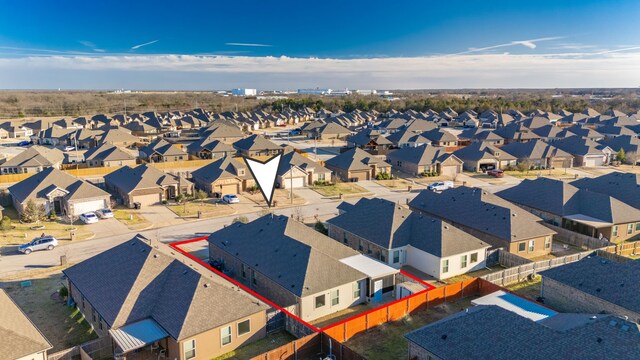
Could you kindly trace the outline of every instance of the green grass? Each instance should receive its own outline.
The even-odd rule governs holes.
[[[113,209],[114,218],[118,220],[132,229],[144,228],[145,226],[150,225],[146,218],[136,212],[136,210],[130,209]]]
[[[345,195],[354,194],[368,193],[367,190],[353,183],[337,183],[337,184],[326,186],[316,186],[312,187],[313,190],[324,196],[337,196],[341,194]]]
[[[265,338],[244,346],[242,346],[235,350],[213,359],[211,360],[240,359],[249,359],[274,349],[291,342],[297,338],[285,331],[280,331],[280,332],[269,335]]]
[[[173,212],[178,216],[183,217],[197,217],[198,211],[201,211],[203,217],[209,217],[229,215],[234,213],[235,211],[230,205],[224,204],[215,204],[204,202],[189,202],[182,204],[170,205],[166,207]]]
[[[55,236],[58,240],[66,241],[70,240],[70,232],[71,228],[68,222],[56,221],[40,221],[39,224],[33,223],[20,223],[17,211],[12,207],[6,207],[3,212],[3,216],[8,216],[12,221],[13,229],[9,230],[0,231],[0,246],[5,245],[15,245],[25,243],[42,234]],[[76,241],[89,239],[94,236],[93,232],[89,231],[87,226],[77,220],[73,226],[76,230]],[[30,229],[37,226],[43,226],[43,229]]]
[[[514,284],[506,287],[506,288],[523,297],[533,300],[540,296],[541,284],[541,279],[539,275],[535,280],[531,281],[526,281]]]

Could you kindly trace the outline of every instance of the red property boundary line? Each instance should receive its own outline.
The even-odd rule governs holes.
[[[388,303],[367,311],[342,320],[334,324],[329,325],[323,328],[319,328],[305,321],[246,286],[218,270],[214,268],[210,265],[186,251],[180,248],[180,246],[209,239],[205,236],[172,243],[169,246],[190,259],[196,262],[235,285],[257,298],[275,308],[283,312],[314,331],[315,332],[323,332],[329,329],[347,322],[359,317],[365,316],[378,310],[415,297],[420,296],[436,287],[400,269],[401,274],[408,277],[426,287],[425,289],[406,297]]]

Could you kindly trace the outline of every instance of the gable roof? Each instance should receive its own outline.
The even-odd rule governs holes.
[[[592,178],[583,178],[573,181],[571,184],[577,187],[584,189],[609,195],[637,209],[640,209],[640,174],[617,172],[618,171]]]
[[[281,150],[280,146],[260,135],[255,134],[248,137],[239,140],[234,142],[233,145],[236,148],[244,151],[261,150]]]
[[[25,150],[2,164],[0,166],[5,167],[50,167],[60,163],[64,160],[64,153],[56,148],[49,148],[42,146],[34,145]]]
[[[583,156],[593,154],[603,154],[598,143],[587,138],[582,138],[579,136],[570,136],[565,138],[557,140],[553,142],[553,146],[564,151],[573,155]]]
[[[103,318],[111,328],[116,329],[130,323],[149,318],[153,319],[172,337],[178,341],[267,309],[267,305],[259,301],[243,291],[238,291],[229,283],[213,273],[203,273],[182,263],[177,259],[146,244],[149,240],[137,234],[134,238],[62,271]]]
[[[154,155],[152,154],[157,153],[163,156],[182,156],[186,154],[181,150],[165,140],[161,138],[159,138],[148,145],[140,149],[143,152],[149,156]]]
[[[0,322],[0,353],[5,359],[17,359],[41,352],[53,348],[50,343],[25,314],[3,289],[0,289]]]
[[[192,177],[195,179],[206,182],[213,182],[220,179],[231,178],[235,178],[242,179],[250,177],[249,171],[246,171],[244,177],[238,173],[239,169],[248,169],[245,163],[239,160],[227,156],[223,158],[219,159],[196,170],[191,173]]]
[[[289,171],[291,166],[297,167],[308,173],[310,171],[317,174],[330,172],[330,170],[293,150],[289,150],[285,149],[279,164],[277,175],[281,175],[285,174]]]
[[[129,132],[122,130],[118,128],[110,128],[103,133],[99,140],[100,143],[124,143],[129,142],[133,143],[139,141],[139,138],[130,134]]]
[[[45,198],[47,194],[57,187],[65,190],[69,192],[65,197],[69,200],[76,199],[86,199],[99,197],[110,196],[108,193],[99,188],[73,176],[65,172],[52,167],[49,167],[40,172],[29,177],[9,187],[9,191],[13,198],[19,203],[23,203],[28,200],[34,198]]]
[[[510,242],[555,234],[556,233],[540,223],[541,219],[512,203],[482,189],[463,186],[446,190],[439,194],[428,190],[423,190],[409,203],[410,207],[444,219],[451,222],[461,224]]]
[[[512,143],[505,145],[500,148],[502,151],[510,154],[518,159],[542,159],[554,157],[561,157],[570,158],[571,154],[541,140],[533,140],[523,143]]]
[[[419,165],[428,165],[440,163],[442,162],[451,156],[456,156],[446,153],[445,148],[443,147],[428,145],[420,145],[422,146],[410,147],[404,147],[391,152],[387,155],[388,159],[398,160]]]
[[[509,160],[513,160],[517,159],[506,151],[502,151],[498,148],[487,142],[475,142],[452,153],[454,155],[463,161],[477,161],[483,159],[498,159],[506,161]],[[499,153],[499,156],[494,155]]]
[[[333,167],[338,169],[351,170],[366,170],[370,169],[370,164],[376,164],[379,166],[390,167],[391,165],[359,148],[352,148],[326,161],[324,166]]]
[[[159,188],[165,185],[178,184],[183,181],[187,182],[189,181],[175,175],[166,173],[154,167],[147,164],[142,164],[133,168],[125,166],[104,176],[105,182],[108,182],[125,193],[129,193],[134,190],[138,189],[153,188]]]
[[[282,215],[277,216],[267,215],[246,224],[237,223],[215,232],[209,238],[209,243],[228,253],[298,297],[303,297],[366,278],[366,275],[339,261],[340,260],[360,253],[327,237],[304,224]]]
[[[136,158],[134,156],[127,152],[114,145],[108,143],[104,143],[98,146],[88,149],[84,154],[85,161],[86,160],[117,161],[128,160],[133,160]]]

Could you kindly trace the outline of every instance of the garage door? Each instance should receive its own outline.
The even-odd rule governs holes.
[[[441,169],[441,174],[442,176],[446,176],[453,179],[457,174],[457,166],[442,166]]]
[[[583,161],[583,166],[588,167],[592,167],[602,165],[602,162],[600,158],[589,157],[585,157]]]
[[[142,206],[146,206],[156,204],[160,202],[160,194],[157,193],[155,194],[139,195],[133,196],[133,202],[140,202]]]
[[[283,179],[283,188],[290,188],[293,184],[293,188],[297,188],[304,187],[305,185],[305,178],[301,177],[297,177],[299,178],[287,178]]]
[[[95,200],[83,202],[75,203],[73,205],[73,212],[75,216],[80,215],[84,213],[91,212],[101,209],[105,208],[105,203],[103,199]]]
[[[214,191],[217,192],[221,192],[223,196],[224,195],[231,194],[237,194],[238,192],[238,185],[236,184],[225,184],[220,187],[220,185],[216,186],[214,186]]]

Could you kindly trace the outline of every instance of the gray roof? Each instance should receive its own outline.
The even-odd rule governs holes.
[[[269,307],[243,291],[239,291],[226,281],[213,273],[203,273],[182,263],[177,259],[149,246],[140,234],[132,239],[92,257],[63,271],[70,281],[113,329],[148,318],[155,320],[170,336],[179,341],[264,310]]]
[[[409,204],[412,208],[444,219],[448,221],[466,226],[510,242],[555,234],[556,233],[540,223],[541,219],[512,203],[482,189],[463,186],[437,193],[427,190],[421,191]]]
[[[379,133],[379,130],[369,129],[364,130],[360,131],[354,135],[348,136],[348,142],[353,143],[360,146],[364,146],[369,144],[369,143],[373,142],[377,145],[389,145],[392,143],[388,139]]]
[[[622,135],[612,138],[599,141],[599,143],[610,148],[618,153],[622,149],[624,149],[625,153],[635,153],[640,156],[640,140],[638,137],[629,135]],[[635,161],[640,160],[640,158],[636,158]]]
[[[475,142],[461,149],[455,151],[453,154],[464,162],[465,161],[477,161],[482,159],[486,159],[515,160],[516,158],[510,154],[505,151],[502,151],[498,148],[489,143],[485,142]],[[493,155],[497,153],[499,156]]]
[[[18,359],[53,348],[49,342],[13,300],[9,296],[3,289],[0,289],[0,322],[0,353],[3,359]]]
[[[129,153],[121,149],[114,145],[106,143],[100,145],[92,148],[86,151],[84,155],[85,160],[119,161],[128,160],[132,160],[136,158]]]
[[[347,170],[364,170],[371,169],[370,164],[376,164],[383,167],[388,167],[392,166],[383,160],[374,156],[359,148],[352,148],[326,161],[325,164],[328,168],[332,168]]]
[[[432,141],[445,142],[453,142],[458,141],[458,137],[445,129],[438,128],[436,129],[430,130],[422,133],[421,135],[426,138]]]
[[[338,260],[359,254],[358,252],[318,232],[304,224],[282,215],[278,216],[266,215],[247,224],[236,223],[213,233],[209,238],[209,242],[244,263],[298,297],[303,297],[366,278],[366,275],[344,264]]]
[[[579,136],[570,136],[565,138],[557,140],[552,143],[555,147],[564,151],[570,154],[575,155],[582,156],[590,154],[602,154],[602,150],[598,147],[601,145],[594,141],[587,138],[582,138]]]
[[[79,199],[90,199],[110,196],[108,193],[99,188],[58,169],[50,167],[19,182],[13,185],[8,189],[12,197],[19,203],[23,203],[30,199],[41,198],[46,198],[46,195],[56,188],[60,188],[70,192],[64,197],[68,200]]]
[[[329,122],[325,124],[316,129],[316,131],[320,134],[327,134],[325,135],[335,134],[339,135],[344,134],[350,134],[351,132],[350,130],[339,124],[333,122]]]
[[[127,193],[137,189],[158,188],[165,185],[178,184],[182,181],[189,182],[175,175],[166,173],[154,167],[147,164],[141,164],[134,168],[125,166],[104,176],[105,182],[120,189],[122,192]]]
[[[34,145],[25,150],[2,164],[0,166],[5,167],[49,167],[61,163],[64,159],[64,153],[56,148],[46,148],[48,147]]]
[[[295,150],[285,149],[279,164],[277,175],[282,175],[287,173],[292,165],[297,167],[308,173],[311,171],[316,174],[321,173],[327,173],[331,171],[318,163],[296,152]]]
[[[457,359],[490,359],[501,360],[524,359],[536,360],[559,359],[637,359],[640,349],[638,325],[609,315],[598,316],[593,320],[563,331],[555,329],[533,321],[497,306],[475,306],[464,311],[430,324],[405,335],[406,339],[444,360]]]
[[[239,140],[233,143],[233,146],[237,149],[246,151],[265,150],[281,150],[280,146],[260,135],[255,134],[248,137]]]
[[[223,158],[219,159],[196,170],[191,173],[194,180],[210,183],[212,183],[220,179],[231,178],[243,179],[251,177],[246,164],[242,161],[238,160],[228,156]],[[240,169],[245,169],[245,175],[240,175]]]
[[[572,155],[541,140],[533,140],[522,143],[512,143],[505,145],[500,148],[503,152],[510,154],[518,159],[529,159],[533,160],[557,157],[571,158]]]
[[[640,312],[640,278],[640,260],[636,260],[618,263],[598,256],[591,256],[575,262],[538,273],[545,278],[549,278],[566,285],[634,312]]]
[[[402,143],[422,143],[427,144],[431,142],[431,140],[426,138],[419,132],[415,132],[411,127],[407,127],[387,136],[387,140],[391,141],[393,144],[398,145]]]
[[[349,206],[346,212],[327,221],[331,225],[347,231],[365,239],[386,249],[398,248],[403,246],[410,245],[438,257],[445,257],[480,249],[490,246],[477,238],[440,220],[413,212],[388,200],[376,198],[370,199],[362,198],[354,205]]]
[[[495,194],[512,202],[562,216],[567,216],[580,214],[614,224],[620,224],[632,222],[640,222],[640,211],[608,195],[578,188],[568,183],[559,180],[541,177],[534,180],[525,179],[516,186],[501,191]]]
[[[446,153],[446,148],[442,147],[429,145],[422,145],[415,147],[404,147],[391,152],[387,156],[388,160],[391,162],[399,160],[405,162],[420,165],[428,165],[440,163],[453,155]]]
[[[637,209],[640,209],[640,174],[617,172],[613,172],[608,174],[603,175],[593,178],[583,178],[573,181],[571,184],[577,187],[609,195]]]
[[[160,138],[154,141],[148,145],[139,149],[149,157],[155,153],[157,153],[163,156],[181,156],[186,154],[181,150],[165,140]]]
[[[119,129],[110,129],[106,130],[99,140],[100,143],[124,143],[128,142],[133,143],[139,141],[139,138],[130,134],[130,132],[122,130],[118,128]]]

